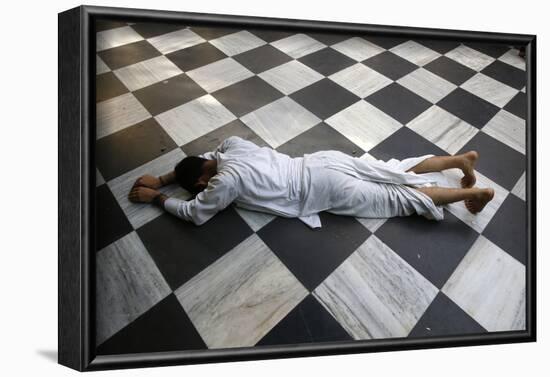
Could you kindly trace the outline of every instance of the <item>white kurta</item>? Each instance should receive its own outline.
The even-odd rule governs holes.
[[[267,147],[259,147],[253,143],[233,135],[222,142],[216,149],[200,156],[209,159],[216,159],[218,173],[210,179],[207,188],[188,201],[172,198],[166,200],[164,206],[167,211],[179,217],[200,225],[233,202],[241,208],[265,212],[285,217],[297,217],[312,228],[322,227],[318,214],[322,211],[359,217],[380,218],[409,215],[415,213],[437,220],[443,219],[443,211],[426,195],[405,185],[416,186],[435,185],[439,178],[433,174],[415,174],[406,171],[432,155],[421,156],[400,161],[394,160],[387,162],[373,161],[352,157],[337,151],[322,151],[294,158]]]

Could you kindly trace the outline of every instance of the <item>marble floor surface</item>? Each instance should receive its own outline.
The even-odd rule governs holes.
[[[98,354],[109,354],[248,347],[397,338],[418,338],[524,330],[526,326],[527,205],[526,140],[526,66],[515,47],[445,40],[414,39],[315,32],[99,20],[97,24],[96,63],[96,337]],[[126,194],[136,178],[143,174],[162,175],[184,157],[210,151],[231,134],[295,157],[321,150],[338,150],[358,158],[388,160],[427,154],[451,155],[474,149],[481,154],[476,169],[478,186],[495,188],[495,198],[481,214],[473,216],[461,202],[444,207],[445,219],[437,223],[417,216],[388,219],[361,219],[321,213],[322,229],[312,230],[297,219],[288,219],[229,206],[202,226],[186,223],[154,207],[130,203]],[[190,194],[174,185],[163,189],[168,195],[188,199]],[[446,171],[447,184],[458,187],[461,171]]]

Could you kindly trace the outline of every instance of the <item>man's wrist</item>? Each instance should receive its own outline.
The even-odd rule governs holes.
[[[175,182],[175,172],[172,171],[163,175],[159,175],[157,178],[161,187],[168,185],[169,185]]]
[[[164,203],[168,198],[168,196],[162,193],[159,193],[153,198],[152,203],[163,209],[164,209]]]

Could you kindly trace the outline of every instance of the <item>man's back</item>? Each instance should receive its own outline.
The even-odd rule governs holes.
[[[249,141],[236,137],[230,137],[224,141],[211,157],[216,159],[218,164],[218,174],[226,179],[226,184],[235,184],[238,195],[234,202],[239,206],[256,210],[267,210],[273,213],[289,216],[298,216],[302,197],[302,183],[303,157],[294,158],[278,152],[268,147],[259,147]]]

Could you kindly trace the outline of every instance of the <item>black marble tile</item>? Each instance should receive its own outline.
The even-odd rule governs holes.
[[[307,55],[298,59],[299,61],[325,76],[327,76],[346,68],[356,63],[356,61],[351,59],[343,54],[331,48],[325,48]]]
[[[180,304],[174,294],[171,294],[157,304],[110,338],[97,347],[97,355],[112,355],[134,353],[164,352],[190,350],[207,349],[207,347]]]
[[[456,85],[461,85],[469,79],[476,74],[476,71],[457,62],[445,56],[442,56],[432,61],[423,67],[424,68],[437,75]]]
[[[184,29],[187,25],[170,23],[146,22],[141,22],[132,25],[133,29],[144,38],[150,38],[169,33],[177,30]]]
[[[347,107],[360,100],[360,98],[329,79],[325,78],[310,85],[290,95],[291,98],[310,111],[322,120],[326,119]]]
[[[441,291],[435,298],[410,333],[408,337],[421,337],[444,336],[482,334],[488,332],[486,330],[443,293]]]
[[[437,103],[437,105],[465,121],[471,125],[481,129],[500,109],[496,106],[475,95],[470,93],[459,87],[452,92]]]
[[[320,216],[322,228],[312,229],[298,219],[293,219],[278,217],[258,231],[258,235],[300,281],[308,290],[312,291],[327,277],[352,253],[363,243],[371,233],[353,217],[336,215],[321,211]]]
[[[354,35],[343,33],[308,32],[307,35],[324,44],[330,46],[348,39],[352,38]]]
[[[463,153],[470,150],[475,150],[479,152],[480,156],[476,165],[476,170],[487,177],[508,190],[512,190],[526,168],[525,156],[521,153],[513,149],[488,135],[483,132],[479,132],[457,153]]]
[[[237,119],[225,125],[182,146],[181,149],[189,156],[202,154],[206,152],[212,151],[221,143],[230,136],[238,136],[244,139],[252,142],[261,147],[270,146],[241,121]]]
[[[296,33],[295,32],[284,30],[278,30],[265,28],[247,28],[248,31],[260,38],[268,43],[270,43],[278,40],[283,39],[292,35]]]
[[[96,20],[95,26],[96,32],[99,32],[116,28],[128,26],[126,22],[111,20]]]
[[[133,229],[107,185],[103,184],[96,188],[95,206],[96,210],[95,215],[95,225],[96,251],[100,250],[133,231]]]
[[[144,40],[127,44],[121,46],[98,52],[99,57],[104,61],[111,70],[115,70],[136,63],[156,57],[162,54],[148,42]]]
[[[427,47],[441,54],[444,54],[460,46],[460,43],[456,41],[440,39],[417,39],[415,41],[426,47]]]
[[[268,345],[280,345],[291,344],[345,341],[354,340],[312,295],[309,295],[299,304],[267,334],[256,344],[257,346]]]
[[[526,203],[521,199],[516,197],[515,195],[509,194],[489,223],[485,229],[483,235],[506,252],[525,265],[527,258],[527,210]]]
[[[418,68],[418,66],[388,51],[376,55],[363,61],[364,64],[387,77],[393,80],[397,80],[402,77],[410,73]]]
[[[354,157],[360,157],[366,152],[356,145],[337,131],[322,121],[317,125],[295,137],[277,148],[278,152],[284,153],[293,157],[300,157],[308,153],[312,153],[323,150],[336,150],[345,153]]]
[[[366,40],[379,46],[386,49],[390,49],[394,47],[407,41],[408,39],[407,38],[399,37],[392,37],[372,35],[363,35],[362,37]]]
[[[158,123],[152,117],[146,120],[134,125],[102,138],[96,141],[96,164],[105,180],[108,181],[144,164],[176,148],[176,144]]]
[[[508,111],[513,114],[525,120],[526,120],[527,108],[527,97],[525,93],[520,92],[515,96],[505,105],[504,110]]]
[[[478,233],[448,211],[445,211],[445,218],[441,221],[430,220],[420,216],[397,217],[389,219],[375,232],[376,236],[437,287],[441,288],[453,272],[478,237]]]
[[[369,154],[380,160],[387,161],[393,158],[400,160],[407,158],[420,156],[428,154],[433,154],[437,156],[444,156],[449,154],[408,128],[402,127],[383,141],[369,151]]]
[[[190,29],[194,32],[199,35],[206,40],[210,40],[214,39],[230,34],[243,30],[241,28],[233,27],[210,26],[202,25],[190,26]]]
[[[502,44],[493,44],[481,42],[467,42],[463,44],[471,48],[483,53],[493,58],[497,58],[501,56],[509,50],[509,46]]]
[[[254,73],[258,74],[274,67],[292,60],[292,58],[269,44],[267,44],[245,52],[233,56],[232,58]]]
[[[433,105],[430,102],[406,88],[397,83],[393,83],[364,98],[365,100],[373,105],[404,125],[411,121],[430,107]]]
[[[520,91],[526,84],[526,80],[527,76],[526,72],[520,69],[514,67],[508,64],[502,62],[498,60],[494,61],[480,72],[498,81],[508,85]]]
[[[208,42],[204,42],[190,47],[166,54],[165,56],[183,71],[189,71],[225,58],[228,56]]]
[[[207,92],[184,73],[132,92],[134,95],[149,112],[154,116],[205,95]]]
[[[252,231],[234,209],[230,206],[218,213],[205,223],[199,226],[166,213],[149,222],[137,230],[138,234],[168,283],[173,290],[179,287],[251,235]]]
[[[128,92],[128,90],[124,84],[111,72],[107,72],[102,74],[96,75],[96,102],[104,101],[118,96]]]
[[[229,110],[238,117],[241,117],[284,96],[283,94],[260,78],[255,75],[250,78],[243,80],[212,93],[213,96]]]

